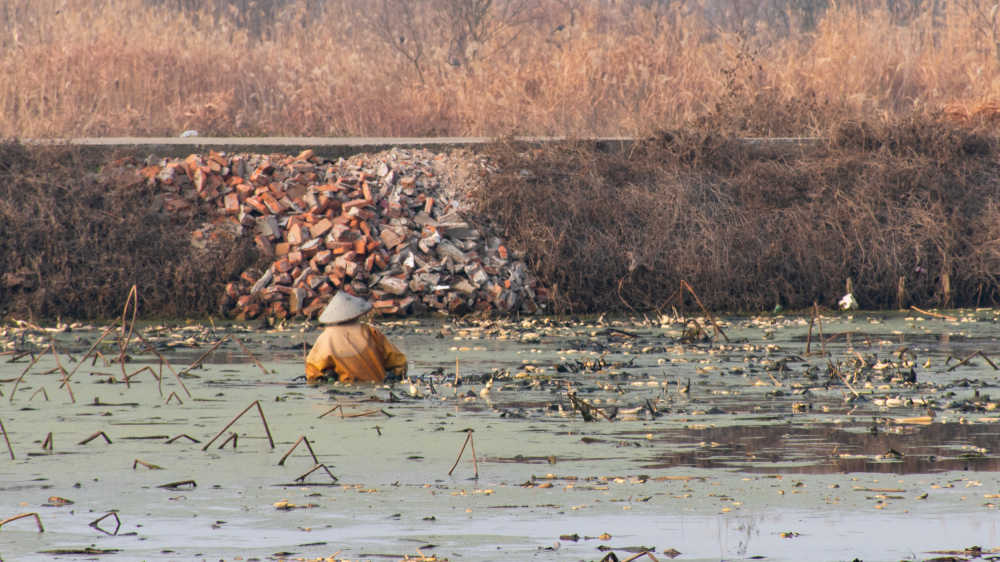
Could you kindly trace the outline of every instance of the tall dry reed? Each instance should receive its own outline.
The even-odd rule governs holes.
[[[257,3],[240,0],[0,0],[0,136],[25,138],[106,135],[175,135],[188,128],[219,135],[631,135],[696,123],[748,134],[823,134],[847,118],[877,120],[908,114],[946,112],[956,119],[993,118],[1000,95],[1000,67],[993,42],[995,29],[972,8],[988,7],[986,0],[904,3],[875,0],[844,1],[822,10],[769,0],[678,0],[671,2],[573,0],[502,0],[477,19],[454,11],[474,3],[449,0],[278,0]],[[892,8],[902,4],[919,7],[904,13]]]

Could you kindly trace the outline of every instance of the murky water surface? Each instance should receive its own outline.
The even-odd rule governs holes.
[[[1000,378],[1000,312],[992,310],[949,311],[950,319],[913,315],[831,315],[811,327],[809,317],[729,318],[723,325],[726,338],[699,339],[685,322],[641,319],[535,320],[518,323],[395,322],[381,325],[410,359],[411,381],[384,386],[305,385],[301,379],[303,354],[318,331],[298,325],[279,330],[252,330],[244,326],[141,326],[144,341],[130,337],[124,364],[118,362],[120,333],[112,332],[86,357],[105,327],[77,327],[69,331],[7,329],[0,361],[0,417],[11,445],[0,442],[0,519],[31,512],[32,516],[0,525],[0,559],[271,559],[292,558],[502,560],[600,560],[612,552],[621,561],[649,549],[657,559],[880,560],[966,557],[1000,546]],[[70,392],[59,382],[71,371]]]

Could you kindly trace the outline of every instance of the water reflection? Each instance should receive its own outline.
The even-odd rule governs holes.
[[[829,425],[798,426],[780,425],[668,430],[653,436],[659,452],[642,463],[648,469],[679,467],[726,468],[755,473],[789,473],[820,474],[854,472],[905,474],[942,472],[950,470],[973,471],[1000,471],[1000,460],[991,449],[996,447],[1000,429],[990,425],[973,425],[954,423],[936,423],[931,425],[895,428],[898,432],[887,432],[885,426],[878,426],[873,434],[871,427],[862,425],[848,427]]]

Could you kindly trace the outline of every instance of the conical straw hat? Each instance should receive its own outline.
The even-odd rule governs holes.
[[[319,323],[330,324],[335,324],[342,323],[357,318],[372,309],[372,304],[363,299],[342,291],[339,291],[331,300],[322,313],[319,318]]]

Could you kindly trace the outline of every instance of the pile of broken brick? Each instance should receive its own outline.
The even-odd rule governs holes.
[[[394,149],[375,154],[360,154],[347,159],[326,160],[307,150],[296,156],[222,153],[194,154],[184,159],[162,159],[148,164],[141,172],[158,191],[157,205],[166,212],[191,215],[208,210],[212,219],[192,234],[192,243],[200,247],[230,243],[238,236],[251,236],[271,264],[262,272],[250,269],[226,286],[223,309],[236,319],[316,317],[338,289],[372,300],[377,313],[397,315],[434,312],[461,314],[479,311],[504,314],[537,312],[547,299],[547,292],[529,272],[521,255],[506,246],[505,241],[466,221],[470,208],[467,186],[458,185],[456,170],[462,169],[468,178],[487,173],[487,162],[467,154],[448,154],[417,150]]]

